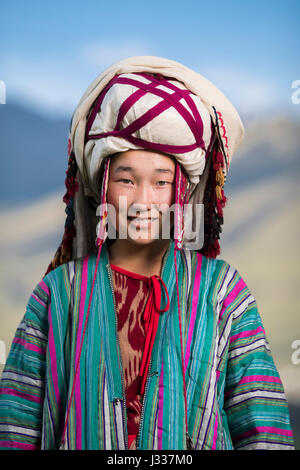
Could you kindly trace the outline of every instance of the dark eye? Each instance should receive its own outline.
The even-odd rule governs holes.
[[[133,182],[129,179],[121,179],[118,181],[127,183],[128,182]]]
[[[166,181],[162,180],[160,181],[158,181],[158,183],[160,186],[164,186],[170,183],[168,182],[170,181]],[[163,184],[160,184],[161,183]]]

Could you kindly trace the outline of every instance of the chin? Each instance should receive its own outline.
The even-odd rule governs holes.
[[[130,244],[137,246],[144,246],[152,244],[154,244],[160,240],[159,238],[151,238],[150,235],[147,239],[146,237],[142,238],[131,238],[129,235],[127,239]]]
[[[152,230],[143,228],[139,230],[134,228],[132,231],[127,225],[126,227],[122,226],[121,234],[127,234],[126,238],[120,238],[120,240],[126,240],[131,245],[138,247],[146,246],[158,243],[166,242],[167,238],[162,238],[162,230],[161,226],[154,228],[152,226]],[[168,239],[169,240],[172,238],[171,233]],[[117,232],[119,237],[119,226]]]

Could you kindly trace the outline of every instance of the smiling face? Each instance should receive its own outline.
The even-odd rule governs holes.
[[[146,244],[161,237],[163,223],[169,223],[169,208],[174,202],[175,172],[175,162],[173,158],[161,153],[144,150],[130,150],[115,155],[111,158],[107,195],[107,202],[115,208],[115,221],[110,217],[111,222],[115,227],[119,237],[126,238],[133,243]],[[170,220],[170,228],[173,220]]]

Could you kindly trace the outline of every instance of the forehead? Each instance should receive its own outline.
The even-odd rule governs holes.
[[[174,157],[164,154],[157,152],[153,152],[146,150],[129,150],[131,151],[121,152],[114,155],[111,160],[111,167],[115,170],[125,167],[132,170],[140,170],[147,169],[148,172],[150,168],[151,169],[167,169],[173,171],[175,170],[175,161]]]

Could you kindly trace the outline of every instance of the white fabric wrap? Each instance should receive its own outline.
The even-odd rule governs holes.
[[[195,95],[194,101],[201,115],[204,126],[203,138],[207,148],[210,138],[210,117],[216,125],[215,108],[219,115],[221,125],[220,132],[220,138],[229,167],[233,154],[242,142],[244,135],[244,127],[236,110],[223,93],[208,80],[199,74],[179,63],[168,59],[150,56],[141,56],[129,58],[113,64],[94,80],[82,97],[73,115],[70,133],[70,139],[79,169],[78,179],[80,188],[75,197],[74,203],[76,235],[73,247],[73,258],[77,258],[85,255],[94,249],[97,219],[87,203],[86,196],[92,196],[98,201],[100,188],[97,178],[104,157],[122,151],[138,148],[124,139],[110,137],[84,142],[87,118],[94,102],[111,79],[118,74],[131,74],[135,72],[157,73],[174,79],[181,84]],[[194,143],[195,139],[184,119],[171,108],[167,111],[172,118],[172,125],[168,125],[166,118],[167,110],[139,131],[139,138],[153,142],[181,145]],[[205,152],[201,149],[197,149],[191,152],[183,154],[173,154],[185,169],[194,188],[191,202],[195,204],[202,202],[208,171],[205,161]],[[95,119],[90,133],[94,133],[110,131],[114,128],[120,100],[124,100],[136,88],[122,85],[108,92],[102,104],[102,110]],[[138,117],[134,113],[144,114],[144,110],[140,102],[124,118],[127,124]],[[147,92],[144,102],[146,107],[157,103],[161,99]],[[179,144],[176,139],[179,134],[183,140]]]
[[[151,143],[157,143],[167,145],[178,145],[183,146],[195,144],[195,137],[186,121],[175,108],[171,106],[150,121],[136,132],[133,136]],[[106,156],[132,149],[140,149],[144,147],[137,146],[125,139],[117,136],[110,136],[88,141],[85,146],[83,155],[88,179],[86,183],[95,197],[99,189],[99,182],[97,176],[102,161]],[[95,135],[114,130],[119,110],[124,101],[138,89],[135,85],[116,83],[108,90],[102,103],[101,108],[94,120],[89,135]],[[211,119],[208,111],[198,96],[191,94],[190,97],[194,102],[203,122],[203,138],[206,149],[198,148],[183,154],[170,153],[183,165],[189,177],[190,182],[196,185],[199,181],[199,177],[203,172],[205,164],[205,156],[211,137]],[[127,112],[120,124],[122,130],[142,116],[156,105],[163,101],[163,98],[148,91],[144,96],[139,99]],[[148,85],[152,82],[145,77],[131,74],[121,74],[120,78],[128,78]],[[163,85],[159,85],[154,88],[170,94],[175,93],[171,89]],[[192,117],[192,113],[185,99],[181,98],[179,101]],[[177,81],[170,81],[179,88],[186,91],[186,86]]]

